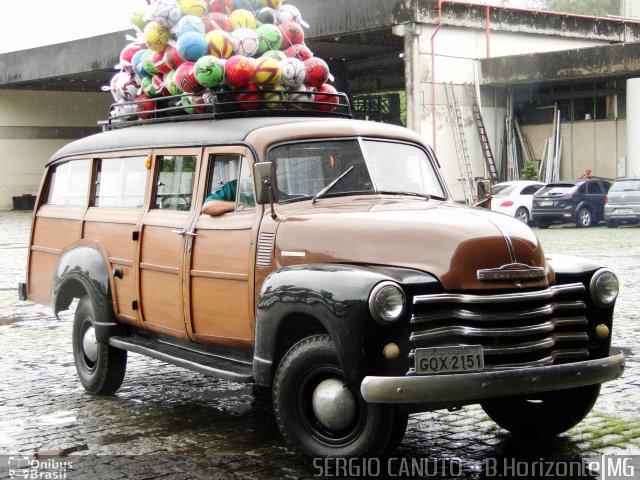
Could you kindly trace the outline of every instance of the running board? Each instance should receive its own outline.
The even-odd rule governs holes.
[[[109,338],[109,344],[114,347],[140,354],[156,359],[190,370],[210,376],[221,378],[237,382],[250,383],[254,382],[252,365],[193,351],[163,342],[151,339],[139,337],[120,337],[116,336]]]

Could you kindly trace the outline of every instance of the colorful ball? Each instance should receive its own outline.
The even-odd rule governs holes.
[[[206,34],[205,39],[207,43],[209,52],[210,54],[222,59],[228,59],[233,53],[233,41],[231,35],[221,30],[214,30]]]
[[[281,8],[283,1],[284,0],[260,0],[260,5],[263,7],[268,7],[277,10]]]
[[[229,19],[233,30],[240,28],[248,28],[254,30],[257,28],[257,21],[255,15],[251,11],[244,9],[233,10],[229,16]]]
[[[149,21],[150,20],[146,20],[147,14],[148,16],[149,11],[148,7],[144,8],[138,9],[132,12],[131,17],[131,22],[135,28],[142,32]]]
[[[120,61],[116,68],[131,67],[132,65],[132,59],[135,53],[142,49],[142,45],[135,43],[130,43],[124,47],[124,48],[121,52],[120,57]]]
[[[145,113],[155,110],[155,102],[150,99],[147,95],[143,94],[137,97],[135,106],[135,110],[138,115],[140,119],[149,119],[154,117],[154,113]]]
[[[327,82],[329,75],[329,68],[325,61],[317,57],[313,57],[305,61],[304,63],[306,71],[305,80],[305,84],[311,87],[319,87]]]
[[[281,63],[282,78],[282,82],[289,87],[297,87],[305,83],[306,69],[304,63],[300,60],[296,58],[288,58]]]
[[[289,96],[287,92],[286,87],[282,85],[274,85],[266,88],[262,94],[263,100],[269,103],[264,103],[264,107],[270,109],[275,109],[282,108],[285,106],[284,102],[288,100]]]
[[[207,1],[203,0],[180,0],[179,2],[181,9],[183,15],[193,15],[201,18],[206,16],[209,11],[209,5]]]
[[[116,102],[123,100],[131,100],[137,93],[139,86],[136,82],[132,74],[125,72],[118,72],[112,78],[110,84],[110,89],[113,97]]]
[[[208,53],[208,45],[204,35],[196,32],[187,32],[178,38],[177,49],[180,57],[186,61],[194,62]]]
[[[167,90],[170,95],[178,95],[182,93],[180,88],[176,81],[176,76],[177,70],[172,70],[166,74],[165,73],[164,80],[164,84]]]
[[[234,9],[234,4],[233,0],[210,0],[210,12],[217,12],[226,14],[230,14]]]
[[[225,61],[211,55],[207,55],[199,59],[195,64],[194,71],[196,81],[202,86],[210,88],[214,88],[220,85],[224,79],[225,69]]]
[[[142,58],[142,67],[145,71],[151,75],[161,73],[156,66],[156,64],[161,64],[163,59],[163,53],[155,51],[151,49],[147,49]]]
[[[236,100],[240,102],[239,107],[243,110],[255,110],[259,109],[262,96],[258,88],[255,84],[249,84],[242,87],[243,91],[236,94]]]
[[[301,25],[295,22],[289,21],[280,24],[279,28],[281,29],[283,37],[283,44],[286,49],[294,45],[303,44],[304,42],[304,32]]]
[[[281,76],[281,72],[280,63],[275,59],[268,57],[263,57],[256,60],[254,64],[254,83],[260,86],[269,86],[277,84],[280,80]]]
[[[260,8],[260,0],[234,0],[233,5],[234,3],[234,9],[238,10],[239,9],[244,9],[255,12]]]
[[[132,58],[132,65],[134,73],[140,77],[149,76],[151,75],[144,70],[142,63],[142,59],[148,49],[141,49],[134,54]]]
[[[143,77],[141,80],[141,89],[144,94],[150,97],[154,97],[158,95],[157,94],[156,86],[154,85],[152,77]]]
[[[322,111],[334,111],[339,103],[338,91],[331,85],[327,84],[324,84],[317,88],[317,91],[315,95],[315,102],[320,102],[324,104],[315,105],[315,109]]]
[[[151,5],[148,16],[151,20],[156,21],[166,28],[170,28],[174,26],[182,16],[182,10],[177,0],[155,0]]]
[[[187,15],[182,17],[174,28],[174,32],[177,37],[181,37],[185,33],[190,32],[194,32],[202,34],[206,33],[205,24],[202,18],[195,15]]]
[[[158,96],[162,96],[170,94],[169,93],[164,82],[164,75],[160,74],[152,76],[152,83]]]
[[[180,56],[179,52],[174,47],[170,45],[165,51],[163,58],[163,64],[165,65],[165,69],[172,70],[176,70],[184,61]]]
[[[262,56],[263,57],[270,57],[275,59],[279,61],[283,61],[287,59],[287,58],[284,52],[277,50],[270,50],[265,52]]]
[[[262,54],[270,50],[279,50],[282,46],[283,40],[282,31],[274,25],[267,24],[259,26],[256,32],[259,42],[258,52]]]
[[[298,44],[290,47],[285,50],[286,57],[294,57],[304,61],[314,56],[313,52],[306,46],[302,44]]]
[[[290,4],[282,5],[277,11],[277,17],[280,24],[287,22],[294,22],[300,24],[302,21],[302,17],[299,9],[294,6]]]
[[[251,57],[257,53],[259,46],[259,42],[258,37],[253,30],[246,28],[240,28],[233,31],[231,34],[233,45],[233,50],[235,54]]]
[[[259,10],[256,15],[258,22],[262,24],[266,24],[277,25],[278,23],[277,16],[277,12],[272,8],[266,7]]]
[[[207,109],[206,105],[212,105],[212,95],[208,92],[203,93],[205,94],[199,95],[186,95],[181,98],[181,103],[184,108],[186,113],[191,114],[198,114],[205,113],[206,110],[211,111],[211,109]]]
[[[252,82],[254,75],[254,70],[253,61],[249,58],[239,55],[235,55],[225,62],[225,75],[227,82],[231,87],[240,88],[247,86]]]
[[[227,32],[232,32],[232,27],[227,14],[222,13],[218,12],[212,12],[206,16],[203,20],[205,28],[205,32],[207,33],[214,30],[221,30]]]
[[[195,93],[202,90],[202,86],[196,81],[194,69],[196,63],[187,61],[176,70],[175,81],[180,90],[186,93]]]
[[[314,98],[313,91],[303,84],[289,91],[290,99],[291,101],[298,102],[298,106],[303,107],[307,107],[309,102],[313,102]]]

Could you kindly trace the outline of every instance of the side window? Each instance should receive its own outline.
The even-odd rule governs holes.
[[[542,187],[538,185],[531,185],[526,187],[521,191],[521,195],[532,195],[536,192]]]
[[[204,201],[216,200],[231,201],[236,201],[236,211],[251,209],[255,207],[255,200],[252,181],[247,159],[239,155],[212,155],[210,158],[210,168],[211,176],[208,190],[209,194]]]
[[[197,157],[189,155],[167,155],[167,156],[156,156],[157,177],[155,198],[152,204],[154,209],[167,209],[179,211],[189,211],[191,207]]]
[[[590,194],[602,194],[603,192],[598,182],[592,182],[587,184],[587,193]]]
[[[88,184],[90,176],[91,161],[88,159],[74,160],[54,166],[50,178],[47,200],[47,204],[57,205],[78,206],[82,206],[87,205],[88,193]]]
[[[146,157],[130,157],[128,158],[114,158],[102,159],[98,161],[96,184],[95,207],[130,208],[140,208],[143,204],[147,171],[146,166]]]
[[[586,184],[581,184],[577,191],[578,194],[583,195],[586,193]]]

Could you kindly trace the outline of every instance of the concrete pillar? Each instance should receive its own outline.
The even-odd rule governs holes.
[[[638,133],[640,130],[640,78],[627,79],[627,90],[626,94],[627,104],[626,108],[627,122],[627,149],[626,176],[640,176],[640,137]]]
[[[420,72],[420,53],[419,42],[422,31],[422,27],[415,23],[408,24],[395,27],[394,33],[404,35],[404,52],[406,92],[407,116],[407,127],[421,134],[422,118],[423,118],[422,105],[421,77]]]

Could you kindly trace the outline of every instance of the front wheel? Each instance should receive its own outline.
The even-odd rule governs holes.
[[[347,383],[332,340],[328,335],[318,335],[305,338],[294,345],[287,353],[280,364],[275,376],[273,391],[274,412],[280,431],[291,449],[307,458],[326,457],[348,457],[375,456],[383,453],[390,441],[391,433],[394,429],[394,410],[392,405],[366,403],[357,388]]]
[[[600,384],[543,393],[535,395],[503,398],[486,401],[481,404],[485,412],[498,425],[516,435],[557,435],[570,429],[584,419],[591,410],[597,399],[600,389]]]
[[[74,360],[80,381],[87,391],[94,394],[110,394],[116,391],[122,384],[126,371],[127,351],[116,348],[106,343],[100,343],[96,341],[95,330],[95,315],[92,302],[89,296],[84,296],[80,301],[75,313],[72,335],[72,341]]]

